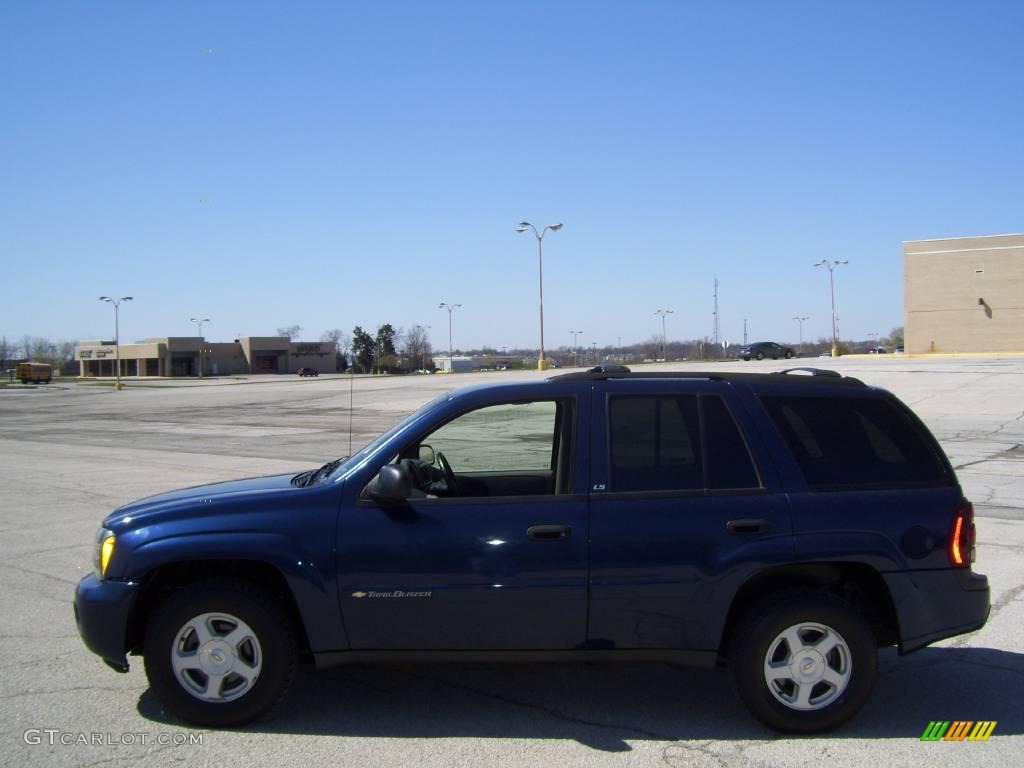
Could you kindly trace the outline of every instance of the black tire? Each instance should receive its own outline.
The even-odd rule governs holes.
[[[787,350],[785,353],[785,359],[790,359],[794,356],[792,351]]]
[[[758,351],[755,355],[755,359],[759,361],[764,359],[764,355],[763,352]]]
[[[267,712],[285,696],[293,678],[296,664],[296,636],[292,620],[279,601],[259,588],[241,581],[222,579],[212,579],[193,583],[174,592],[158,606],[149,618],[144,643],[145,668],[150,687],[163,705],[173,714],[185,721],[208,727],[237,726],[256,719]],[[261,666],[250,688],[231,700],[218,702],[205,701],[189,692],[172,667],[171,656],[183,627],[197,617],[208,612],[236,617],[250,627],[258,645]]]
[[[866,701],[874,685],[877,673],[877,644],[869,627],[861,614],[846,602],[828,593],[807,591],[783,592],[761,603],[743,617],[732,633],[733,640],[729,652],[729,665],[737,692],[750,711],[765,724],[779,731],[795,733],[816,733],[834,729],[858,712]],[[824,690],[821,708],[801,710],[783,703],[770,686],[766,678],[767,656],[784,630],[802,624],[821,625],[837,633],[845,643],[845,652],[838,649],[829,652],[824,662],[834,664],[845,655],[849,673],[845,688],[837,695],[828,691],[829,683],[811,684],[809,692]],[[779,695],[786,695],[788,682],[780,682]],[[815,637],[812,628],[804,637]],[[826,701],[829,695],[835,696],[832,701]]]

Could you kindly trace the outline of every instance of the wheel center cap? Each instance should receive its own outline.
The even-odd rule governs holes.
[[[790,666],[790,670],[795,680],[802,684],[816,683],[822,679],[826,668],[824,657],[815,650],[804,650],[797,654]]]
[[[200,665],[206,674],[221,675],[226,674],[232,670],[236,659],[235,653],[229,645],[221,640],[210,640],[201,646],[199,650]]]

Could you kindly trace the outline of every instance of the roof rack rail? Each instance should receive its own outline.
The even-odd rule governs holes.
[[[822,369],[810,367],[794,367],[777,372],[780,374],[788,374],[797,372],[810,374],[812,376],[821,376],[835,378],[842,378],[842,375],[836,371],[827,369]]]

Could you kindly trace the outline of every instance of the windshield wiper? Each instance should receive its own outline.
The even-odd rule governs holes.
[[[309,470],[299,474],[292,478],[291,484],[301,487],[306,487],[312,484],[320,477],[329,474],[350,457],[346,456],[340,458],[333,460],[314,470]]]

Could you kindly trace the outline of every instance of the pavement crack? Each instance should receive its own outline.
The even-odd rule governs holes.
[[[636,726],[602,722],[578,717],[544,705],[519,700],[489,691],[481,690],[472,686],[448,681],[403,670],[403,673],[411,677],[447,687],[510,705],[542,712],[564,721],[588,727],[612,731],[635,733],[646,738],[661,741],[676,742],[676,737],[666,734],[659,733]]]

